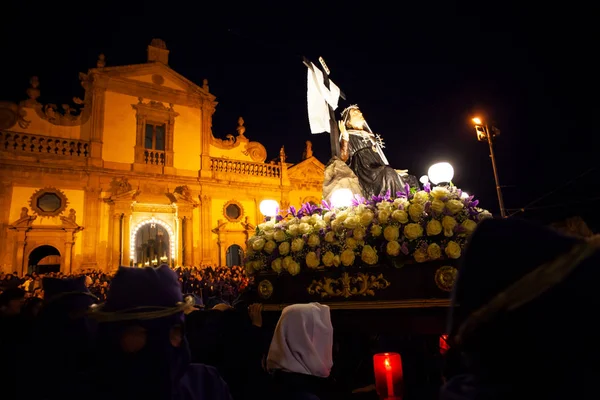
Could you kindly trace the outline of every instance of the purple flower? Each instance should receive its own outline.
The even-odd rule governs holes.
[[[303,204],[300,210],[298,211],[297,215],[300,219],[303,216],[310,216],[316,213],[321,213],[322,209],[316,205],[307,202]]]
[[[403,189],[402,189],[396,193],[396,195],[398,198],[402,198],[403,197],[408,199],[410,195],[410,186],[407,184],[405,184]]]
[[[294,217],[298,216],[297,215],[296,208],[294,206],[290,206],[289,209],[289,213]]]
[[[330,203],[325,200],[322,200],[321,204],[323,209],[330,211],[331,211],[332,207]]]
[[[275,218],[276,222],[279,222],[283,220],[283,215],[282,217],[279,213]]]
[[[428,182],[423,185],[423,189],[426,193],[430,193],[431,189],[431,185],[430,182]]]
[[[408,255],[409,254],[409,250],[407,244],[406,246],[406,242],[403,242],[401,246],[400,250],[404,255]]]
[[[367,202],[367,200],[359,194],[355,194],[352,200],[352,205],[356,207],[357,206],[361,204],[366,204]]]

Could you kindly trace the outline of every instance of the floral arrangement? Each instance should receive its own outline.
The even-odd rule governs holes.
[[[269,268],[278,273],[285,271],[295,276],[304,268],[312,269],[377,265],[389,262],[397,266],[414,261],[419,263],[446,258],[455,259],[459,258],[468,238],[480,221],[491,216],[489,212],[478,207],[478,201],[454,186],[431,188],[427,183],[421,191],[407,187],[393,198],[388,194],[367,199],[355,195],[351,206],[337,208],[325,201],[319,206],[307,202],[298,210],[291,206],[286,215],[279,215],[258,225],[254,236],[249,239],[246,266],[249,274]]]

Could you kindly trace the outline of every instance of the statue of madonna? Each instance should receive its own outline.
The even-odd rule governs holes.
[[[345,109],[342,113],[342,119],[339,123],[340,133],[340,152],[341,158],[357,176],[365,198],[380,195],[384,195],[389,191],[391,197],[396,197],[396,193],[405,189],[405,182],[400,173],[406,173],[406,171],[398,171],[390,166],[382,150],[381,138],[371,131],[358,106],[354,105]],[[412,184],[411,176],[403,175]]]

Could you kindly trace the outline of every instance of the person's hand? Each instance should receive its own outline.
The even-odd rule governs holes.
[[[349,140],[349,134],[343,121],[338,121],[338,123],[340,134],[342,140],[347,141]]]
[[[251,320],[252,325],[259,327],[262,327],[262,315],[263,305],[259,303],[254,303],[256,304],[251,304],[248,309],[249,316]]]
[[[354,389],[352,392],[352,394],[365,393],[371,392],[376,390],[376,386],[373,384],[372,384],[365,387]]]

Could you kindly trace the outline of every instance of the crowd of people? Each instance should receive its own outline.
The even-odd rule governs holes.
[[[302,400],[379,399],[375,384],[354,388],[340,385],[340,360],[329,306],[317,303],[285,306],[273,331],[263,326],[263,312],[252,284],[240,292],[232,303],[220,297],[201,306],[196,295],[185,296],[187,281],[202,282],[207,276],[192,269],[174,271],[165,265],[157,268],[120,268],[113,277],[94,276],[91,287],[108,282],[106,301],[100,302],[90,293],[88,277],[44,277],[39,285],[36,276],[6,288],[0,296],[0,350],[5,373],[0,376],[0,399],[13,399],[119,399],[279,399]],[[448,345],[437,398],[443,400],[505,400],[517,398],[597,399],[596,381],[600,375],[594,314],[600,305],[596,292],[600,269],[600,241],[565,236],[541,226],[518,220],[485,220],[474,233],[462,260],[449,311]],[[25,294],[24,285],[31,294],[43,289],[37,314],[27,313],[23,306]],[[346,381],[355,381],[354,372],[347,369]],[[220,272],[212,270],[211,281],[219,280]],[[365,374],[375,383],[372,369]],[[407,372],[411,363],[404,360]],[[13,282],[15,276],[2,279]],[[29,375],[32,370],[44,373]]]
[[[220,299],[231,303],[250,283],[252,278],[247,275],[245,269],[239,266],[225,267],[205,266],[195,267],[176,267],[175,269],[184,294],[194,294],[199,301],[206,299]],[[91,293],[98,298],[100,302],[105,301],[109,285],[115,273],[92,269],[88,269],[71,274],[65,274],[61,272],[52,272],[44,274],[33,273],[20,277],[15,274],[0,272],[0,293],[7,288],[17,287],[23,289],[25,293],[25,299],[28,303],[30,299],[44,299],[44,292],[42,281],[43,277],[58,278],[74,278],[85,276],[85,283]]]

